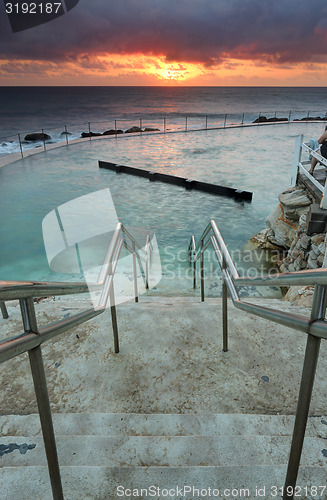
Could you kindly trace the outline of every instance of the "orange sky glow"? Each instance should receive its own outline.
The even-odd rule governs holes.
[[[234,59],[227,58],[219,64],[206,67],[202,64],[186,62],[167,62],[164,56],[149,56],[142,54],[129,54],[125,55],[109,54],[90,57],[86,54],[80,56],[74,61],[57,62],[53,61],[18,59],[14,61],[0,59],[0,80],[2,85],[164,85],[217,86],[221,85],[264,86],[325,86],[327,79],[327,65],[323,63],[303,63],[279,65],[272,65],[261,61]]]

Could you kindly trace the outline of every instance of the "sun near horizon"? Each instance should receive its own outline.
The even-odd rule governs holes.
[[[314,66],[304,63],[289,65],[280,65],[264,63],[256,60],[226,59],[219,64],[205,65],[200,63],[167,61],[165,56],[149,56],[142,54],[105,54],[93,55],[83,54],[74,60],[62,61],[52,61],[20,59],[14,61],[9,59],[0,59],[0,85],[27,86],[109,86],[113,85],[136,86],[252,86],[325,86],[327,79],[327,65],[323,63]]]

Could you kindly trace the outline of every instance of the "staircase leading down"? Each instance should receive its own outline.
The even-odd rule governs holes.
[[[106,414],[54,414],[54,422],[65,497],[70,500],[91,499],[116,499],[129,494],[128,490],[138,490],[137,498],[148,498],[151,491],[157,492],[154,498],[165,498],[167,489],[173,493],[167,498],[208,498],[216,496],[219,489],[219,498],[257,498],[256,489],[261,491],[260,498],[274,498],[275,486],[281,487],[284,482],[294,417],[287,416],[224,414]],[[51,498],[46,460],[40,428],[38,415],[1,417],[2,441],[1,499],[39,499],[45,500]],[[324,485],[327,477],[326,451],[327,422],[323,417],[310,418],[300,471],[298,485],[302,487],[303,494],[295,498],[317,498],[308,494],[311,485]]]
[[[204,304],[194,298],[142,296],[139,303],[123,303],[117,307],[120,338],[120,354],[113,353],[110,311],[75,328],[42,348],[54,423],[65,500],[100,500],[124,498],[164,498],[186,499],[215,498],[219,489],[219,498],[281,498],[281,488],[284,484],[306,338],[295,331],[230,307],[230,344],[228,352],[222,352],[221,299],[208,299]],[[10,360],[1,370],[2,404],[0,454],[1,500],[18,499],[52,500],[51,489],[27,354]],[[320,498],[310,486],[324,487],[327,475],[327,419],[324,415],[326,396],[325,370],[326,352],[322,350],[317,372],[310,419],[297,484],[302,488],[296,498],[311,499],[324,498],[327,492],[319,489]],[[39,325],[48,323],[62,315],[70,315],[85,307],[79,296],[74,298],[48,299],[35,305]],[[1,335],[6,337],[17,330],[20,320],[19,306],[15,302],[7,304],[10,321],[0,319]],[[277,300],[248,299],[254,302],[297,313],[299,309]],[[134,497],[128,495],[134,489]]]

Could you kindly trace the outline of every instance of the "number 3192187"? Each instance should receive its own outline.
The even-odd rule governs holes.
[[[44,3],[30,3],[24,2],[22,3],[6,3],[6,13],[9,14],[57,14],[59,10],[62,6],[61,2],[57,3],[48,2],[43,4]]]

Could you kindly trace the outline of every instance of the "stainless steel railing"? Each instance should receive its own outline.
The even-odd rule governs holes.
[[[47,127],[46,131],[52,140],[56,137],[59,144],[68,145],[80,140],[92,140],[127,137],[135,134],[124,133],[120,128],[127,130],[137,123],[138,132],[135,133],[141,135],[150,133],[160,134],[196,131],[272,125],[278,125],[290,123],[327,122],[327,112],[317,111],[307,111],[279,110],[281,111],[226,113],[218,113],[189,116],[183,114],[171,116],[165,116],[154,119],[147,116],[140,118],[119,118],[101,121],[95,121],[84,123],[72,123],[53,128]],[[40,138],[37,143],[45,152],[48,148],[47,144],[49,140],[44,128],[34,131],[30,130],[0,137],[0,141],[11,145],[16,144],[14,153],[19,153],[23,159],[28,152],[35,149],[36,142],[23,139],[31,133],[38,133]],[[82,130],[87,130],[87,132],[81,133]],[[323,116],[313,116],[319,114]]]
[[[134,293],[136,303],[138,299],[137,276],[136,261],[143,262],[147,270],[146,274],[141,270],[147,289],[149,285],[149,262],[152,247],[149,235],[146,240],[146,246],[144,250],[122,224],[118,223],[113,234],[96,283],[34,282],[24,282],[14,281],[8,282],[0,281],[0,305],[3,318],[8,319],[8,313],[5,302],[11,300],[19,299],[24,330],[22,334],[0,341],[0,363],[8,360],[23,353],[28,352],[44,442],[53,496],[54,500],[64,500],[54,432],[43,361],[41,347],[44,342],[48,341],[104,312],[109,299],[114,339],[114,352],[119,353],[119,345],[118,330],[114,292],[114,276],[120,253],[123,245],[133,254]],[[74,294],[87,292],[91,289],[100,291],[98,303],[95,307],[83,311],[73,316],[39,328],[37,322],[34,304],[34,298],[50,296]]]
[[[307,334],[307,342],[292,441],[283,496],[284,500],[293,498],[298,474],[308,416],[320,347],[321,339],[327,339],[327,323],[325,317],[327,302],[327,269],[317,269],[252,278],[240,276],[215,221],[211,220],[205,229],[197,245],[193,235],[189,245],[189,260],[193,267],[193,285],[196,289],[196,263],[200,259],[201,300],[204,301],[205,280],[204,275],[204,253],[211,244],[222,273],[222,312],[223,334],[223,351],[228,351],[228,322],[227,311],[228,303],[227,299],[229,294],[235,307],[244,311],[300,331]],[[303,285],[314,285],[315,287],[310,318],[305,317],[245,302],[240,299],[237,288],[245,285],[258,286],[271,285],[280,286]]]

